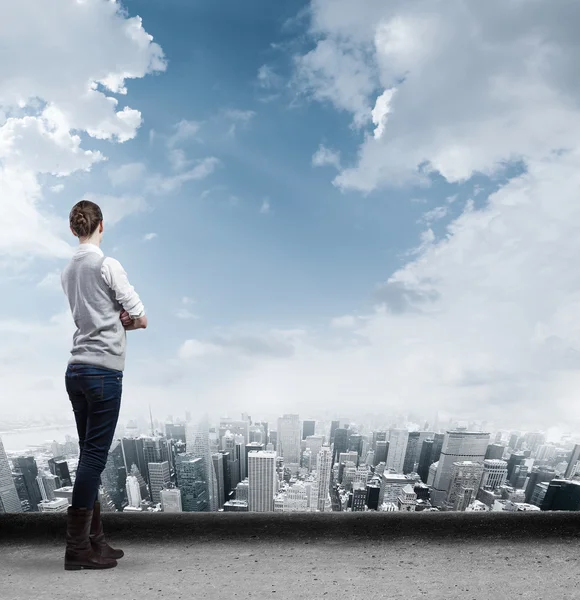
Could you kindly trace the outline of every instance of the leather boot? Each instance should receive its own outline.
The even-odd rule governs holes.
[[[117,567],[117,560],[104,558],[95,553],[92,549],[89,537],[93,511],[86,509],[76,509],[69,506],[67,517],[66,548],[64,570],[97,569],[102,569]]]
[[[119,549],[114,549],[109,546],[105,539],[101,518],[100,505],[100,501],[95,501],[90,531],[90,540],[93,551],[97,554],[104,558],[116,559],[117,560],[124,556],[124,552]]]

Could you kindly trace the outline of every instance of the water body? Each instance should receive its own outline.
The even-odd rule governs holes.
[[[32,428],[24,430],[5,432],[0,432],[0,437],[2,440],[5,450],[10,453],[17,452],[23,452],[34,447],[49,444],[54,440],[60,443],[64,443],[66,434],[76,438],[77,434],[75,426],[62,426],[60,427]]]

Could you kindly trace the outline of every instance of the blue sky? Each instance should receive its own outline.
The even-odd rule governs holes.
[[[461,417],[505,421],[505,426],[536,427],[544,421],[546,397],[559,407],[552,415],[554,428],[570,421],[568,409],[578,375],[575,357],[580,341],[570,323],[579,282],[574,274],[574,172],[580,119],[571,58],[579,52],[569,25],[577,14],[571,5],[552,15],[545,0],[526,11],[514,1],[507,12],[499,0],[463,11],[427,2],[322,0],[242,3],[233,1],[127,0],[123,5],[96,0],[59,0],[47,26],[29,25],[37,0],[26,0],[12,13],[3,15],[5,37],[16,63],[7,62],[0,90],[0,186],[8,223],[0,251],[0,304],[9,390],[21,410],[64,411],[60,378],[70,341],[70,322],[57,278],[75,243],[65,228],[68,211],[83,196],[103,204],[106,226],[104,251],[122,261],[146,306],[152,327],[131,336],[127,374],[126,415],[151,401],[159,412],[211,407],[217,412],[251,411],[267,416],[294,409],[327,417],[359,407],[361,412],[397,414],[410,408],[427,417],[435,410]],[[34,381],[23,384],[30,362],[34,363]],[[66,41],[55,47],[54,35]]]

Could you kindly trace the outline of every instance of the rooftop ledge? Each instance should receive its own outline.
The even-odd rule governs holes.
[[[576,574],[580,528],[580,513],[544,512],[540,513],[455,513],[239,514],[106,514],[102,516],[112,545],[124,548],[126,555],[115,570],[96,572],[65,572],[62,568],[65,522],[64,515],[26,514],[0,516],[0,597],[13,600],[95,597],[137,600],[168,598],[173,600],[274,598],[314,600],[327,597],[451,600],[485,600],[499,598],[572,600],[578,598]]]

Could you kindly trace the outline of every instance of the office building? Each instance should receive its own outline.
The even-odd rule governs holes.
[[[181,494],[181,499],[183,512],[208,512],[210,508],[208,486],[206,479],[207,473],[207,468],[202,458],[195,458],[186,454],[177,456],[176,463],[176,468],[177,484]]]
[[[248,502],[249,496],[249,483],[247,479],[237,484],[235,492],[235,499],[239,501]]]
[[[126,473],[131,473],[133,469],[133,465],[135,465],[141,475],[146,479],[147,473],[147,465],[144,452],[144,438],[124,438],[120,440],[121,452]]]
[[[169,439],[185,441],[186,437],[186,425],[178,425],[169,423],[165,425],[165,429],[166,437]]]
[[[320,512],[324,512],[330,491],[330,486],[332,471],[332,460],[333,456],[331,448],[328,446],[323,446],[318,453],[317,462],[316,483],[315,481],[316,491],[316,506],[311,508]]]
[[[101,476],[102,484],[107,493],[112,500],[117,510],[121,511],[126,501],[126,481],[127,473],[124,464],[121,441],[119,440],[114,440],[109,451],[105,468]]]
[[[505,449],[505,446],[495,443],[489,445],[486,452],[485,459],[496,460],[502,460]]]
[[[273,447],[273,451],[278,451],[278,432],[272,429],[269,433],[269,443],[271,443]]]
[[[316,421],[310,420],[305,420],[307,421],[303,421],[302,432],[302,439],[305,440],[310,436],[315,436]]]
[[[250,442],[249,430],[250,424],[248,420],[238,420],[226,418],[222,418],[220,421],[219,434],[220,438],[225,435],[226,431],[230,431],[234,435],[241,435],[243,438],[243,443],[246,444]]]
[[[135,476],[129,475],[126,481],[126,488],[128,500],[128,506],[135,508],[140,508],[142,499],[141,493],[140,486],[139,482]]]
[[[39,512],[38,505],[42,500],[42,496],[37,482],[38,470],[34,457],[30,456],[20,456],[13,459],[13,465],[16,473],[21,475],[23,487],[20,500],[29,501],[31,512]]]
[[[61,486],[56,483],[60,483],[59,478],[51,473],[46,473],[46,472],[38,475],[36,479],[42,498],[44,502],[53,500],[55,499],[54,490]]]
[[[341,453],[347,452],[348,448],[348,430],[343,428],[337,428],[334,433],[334,442],[333,463],[337,461]]]
[[[484,466],[483,475],[481,483],[481,487],[486,490],[494,490],[502,486],[504,486],[507,480],[507,462],[499,459],[484,459]]]
[[[259,442],[254,442],[245,445],[244,457],[245,463],[245,468],[244,472],[247,478],[248,470],[248,457],[250,453],[256,452],[260,452],[265,450],[264,444],[258,443]]]
[[[529,503],[539,507],[541,507],[548,490],[550,482],[542,482],[535,485],[533,490],[531,494],[530,502]]]
[[[368,509],[371,510],[377,511],[379,507],[380,491],[381,487],[380,483],[380,479],[374,479],[366,485],[366,498],[365,502]]]
[[[571,477],[576,468],[576,464],[580,461],[580,444],[576,444],[573,450],[569,459],[568,465],[565,472],[564,478],[567,479]]]
[[[431,467],[431,459],[434,442],[433,438],[423,441],[422,445],[417,472],[423,482],[426,483],[428,478],[429,470],[430,465]]]
[[[142,474],[151,488],[152,483],[148,465],[151,463],[173,462],[170,453],[168,442],[165,438],[157,437],[155,438],[143,438],[143,453],[145,461],[146,469]]]
[[[248,505],[247,501],[231,500],[224,504],[223,508],[224,512],[248,512]]]
[[[541,445],[538,449],[536,455],[536,461],[549,461],[555,459],[557,454],[557,449],[554,445],[550,444],[548,445]]]
[[[358,453],[357,454],[359,458],[362,455],[363,443],[363,435],[353,433],[349,436],[348,441],[348,445],[349,451]]]
[[[384,472],[381,479],[381,485],[379,499],[379,505],[386,503],[396,503],[404,487],[413,482],[405,474]]]
[[[331,423],[329,439],[331,446],[334,442],[335,440],[335,434],[336,430],[340,428],[340,421],[336,420],[335,420],[331,422]]]
[[[513,488],[518,489],[524,489],[528,475],[528,467],[524,464],[516,464],[513,471],[511,478],[509,479],[509,483]]]
[[[67,512],[69,505],[68,501],[62,497],[58,499],[48,500],[44,500],[40,502],[38,506],[41,513],[63,513]]]
[[[386,464],[386,468],[394,471],[398,473],[403,473],[404,462],[407,448],[409,433],[407,429],[389,429],[389,449]]]
[[[209,424],[205,416],[200,421],[189,424],[186,433],[187,455],[194,459],[201,459],[204,473],[203,480],[207,488],[207,503],[209,512],[216,512],[218,509],[218,486],[210,446]],[[183,505],[186,512],[186,503],[184,500]]]
[[[386,464],[389,451],[389,442],[386,440],[377,440],[375,446],[375,451],[373,463],[373,466],[376,466],[381,463],[385,463]]]
[[[317,470],[317,461],[318,455],[320,451],[324,444],[324,436],[320,435],[311,435],[306,438],[305,443],[306,448],[310,449],[312,457],[312,470]]]
[[[455,511],[463,511],[471,503],[472,499],[475,500],[481,485],[481,481],[483,476],[484,466],[483,462],[463,461],[453,463],[450,481],[450,485],[445,503],[445,509]]]
[[[60,487],[67,487],[72,485],[72,482],[67,461],[64,457],[58,457],[56,458],[52,458],[48,460],[48,466],[51,473],[55,476],[59,478]]]
[[[288,414],[278,419],[278,452],[279,456],[283,457],[286,465],[299,465],[300,461],[301,443],[301,429],[299,416],[294,414]]]
[[[216,475],[218,499],[218,510],[222,508],[226,500],[226,477],[225,477],[227,468],[224,459],[224,455],[220,453],[214,453],[212,456],[214,470]]]
[[[508,460],[508,480],[511,480],[516,465],[525,465],[526,456],[522,453],[517,453],[513,452],[510,456]]]
[[[523,435],[523,442],[531,453],[535,454],[540,446],[544,444],[546,439],[544,434],[540,432],[529,432]]]
[[[0,514],[5,513],[18,513],[22,512],[22,507],[13,479],[11,470],[5,450],[1,438],[0,440]]]
[[[388,433],[385,431],[374,431],[372,435],[371,446],[371,450],[376,450],[376,445],[378,441],[387,441],[388,439]]]
[[[461,429],[446,432],[433,484],[432,495],[432,503],[436,508],[444,507],[450,486],[455,462],[480,462],[482,466],[489,442],[490,434],[483,432],[471,432]]]
[[[361,512],[365,511],[366,507],[366,502],[367,494],[366,485],[361,483],[353,483],[352,498],[351,507],[353,512]]]
[[[528,504],[536,504],[536,502],[532,502],[532,498],[537,485],[544,482],[549,482],[556,478],[556,473],[554,469],[546,467],[534,467],[532,471],[529,475],[528,483],[525,492],[525,502]]]
[[[178,489],[172,488],[162,490],[160,494],[161,499],[161,503],[163,512],[168,513],[179,513],[183,511],[182,504],[181,491]]]
[[[72,503],[73,486],[66,486],[64,487],[55,489],[54,494],[56,499],[62,498],[66,499],[70,506]]]
[[[415,512],[417,503],[417,496],[412,485],[408,484],[402,488],[400,493],[397,499],[397,506],[399,511],[410,512]]]
[[[276,452],[259,451],[250,453],[248,457],[248,481],[249,485],[248,496],[248,504],[250,512],[274,512],[274,496],[277,491],[276,462]]]
[[[161,490],[169,486],[171,482],[170,469],[168,460],[157,463],[149,463],[148,467],[150,478],[150,490],[152,502],[155,504],[161,503]]]
[[[545,511],[580,511],[580,481],[559,479],[554,479],[549,483],[547,491],[540,508]]]
[[[406,474],[414,472],[418,469],[423,443],[427,440],[433,438],[434,433],[429,431],[415,431],[409,433],[403,466],[403,473]]]

